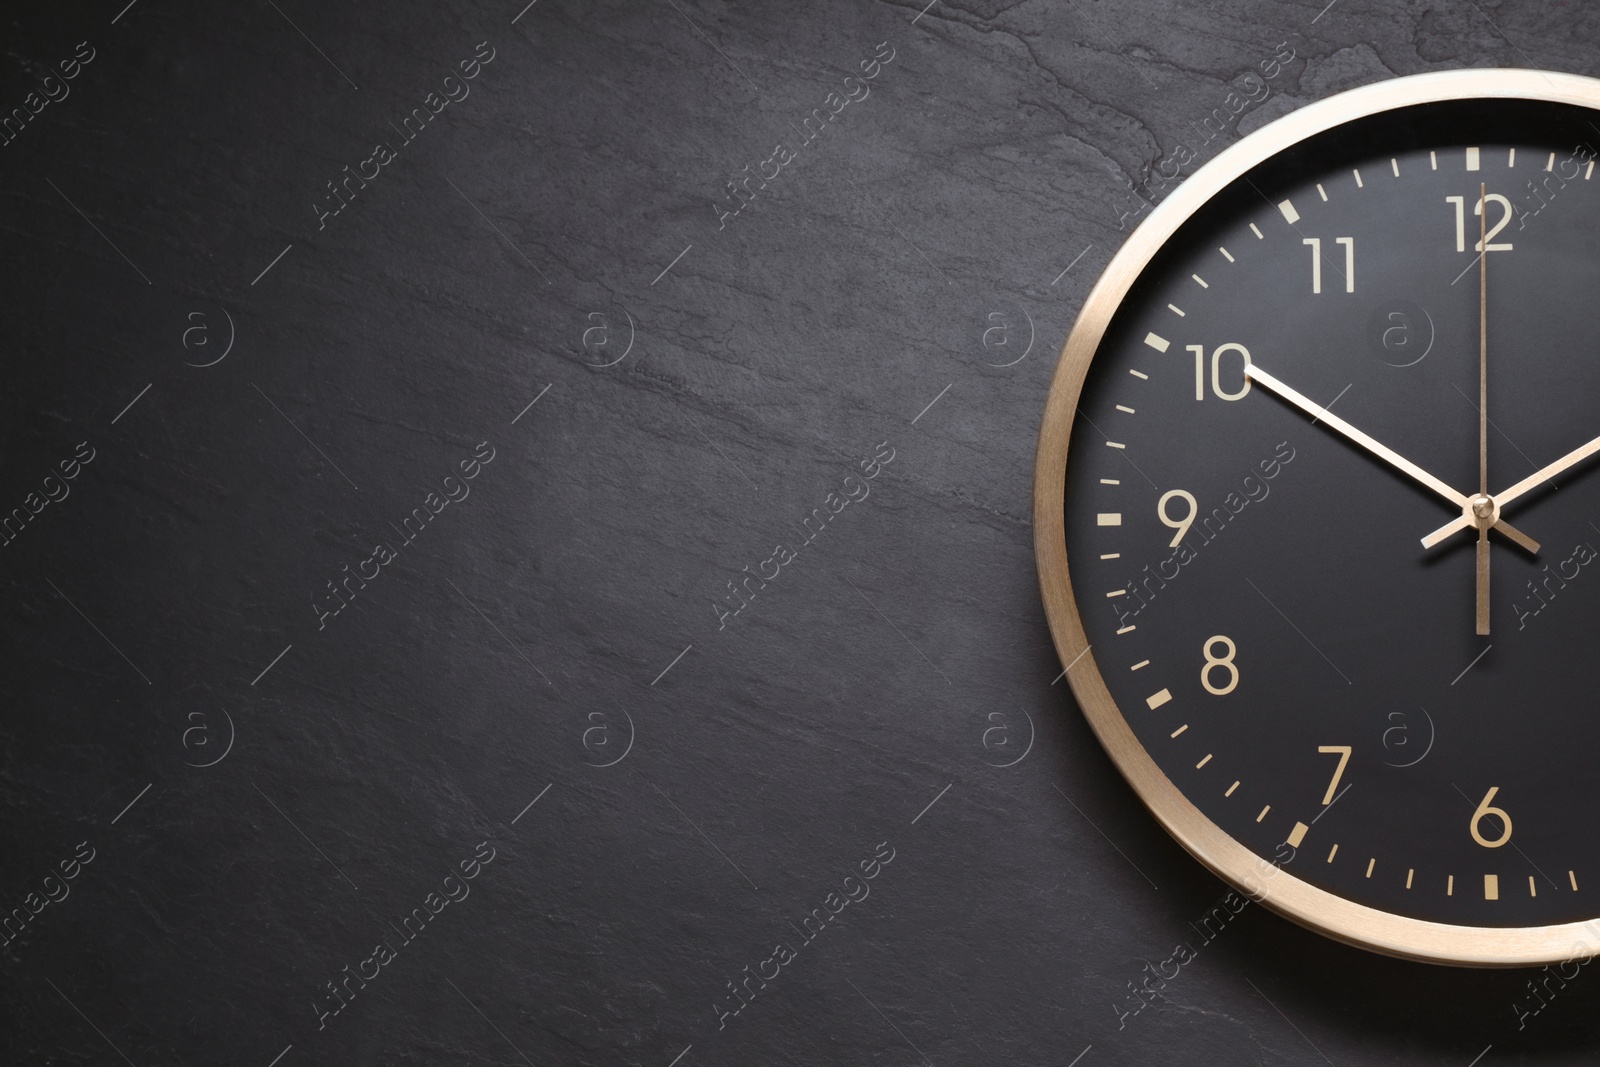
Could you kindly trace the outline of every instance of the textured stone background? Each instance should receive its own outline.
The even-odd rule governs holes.
[[[1500,64],[1599,74],[1600,13],[1577,4],[1439,2],[877,2],[737,5],[713,0],[385,3],[99,1],[7,13],[0,114],[9,114],[84,40],[95,58],[0,151],[0,220],[6,239],[0,514],[61,491],[0,552],[6,609],[0,745],[0,912],[30,919],[0,950],[0,1062],[7,1064],[715,1064],[1578,1063],[1593,1062],[1600,979],[1579,977],[1518,1029],[1529,973],[1452,971],[1375,958],[1248,908],[1137,1016],[1117,1009],[1224,892],[1143,813],[1064,692],[1036,592],[1028,504],[1035,431],[1054,357],[1092,280],[1120,244],[1128,181],[1184,145],[1206,158],[1263,122],[1341,89],[1415,71]],[[811,545],[719,630],[715,597],[768,556],[883,441],[895,458]],[[895,58],[738,216],[717,227],[727,182],[756,167],[883,42]],[[353,169],[483,41],[495,58],[351,202],[318,227],[326,183]],[[1227,134],[1202,147],[1199,122],[1283,43],[1296,54]],[[496,456],[410,545],[393,528],[486,440]],[[794,928],[884,843],[894,860],[809,944]],[[407,944],[395,928],[485,841],[495,858]],[[327,589],[383,541],[397,556],[336,616]],[[340,1012],[325,985],[361,966],[381,938],[399,950]],[[798,952],[737,1016],[728,983],[756,972],[780,940]],[[43,481],[83,441],[95,456],[70,483]],[[44,879],[90,849],[71,882]]]

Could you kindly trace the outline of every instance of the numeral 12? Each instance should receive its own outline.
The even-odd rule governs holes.
[[[1488,194],[1485,199],[1489,202],[1497,204],[1502,210],[1501,219],[1488,229],[1487,236],[1492,241],[1488,245],[1488,251],[1509,251],[1513,249],[1512,242],[1493,243],[1492,239],[1509,224],[1513,215],[1513,209],[1509,200],[1501,194]],[[1461,252],[1466,251],[1465,230],[1465,198],[1461,196],[1451,196],[1444,199],[1454,207],[1456,242],[1456,251]],[[1483,215],[1484,200],[1480,199],[1474,206],[1474,215]],[[1474,244],[1473,251],[1483,252],[1483,240]]]

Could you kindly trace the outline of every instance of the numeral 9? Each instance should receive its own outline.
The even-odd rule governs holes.
[[[1183,490],[1172,490],[1163,494],[1159,499],[1157,507],[1159,520],[1165,525],[1177,531],[1169,543],[1169,548],[1178,546],[1190,528],[1198,513],[1197,501],[1191,493]],[[1181,500],[1187,503],[1188,510],[1186,515],[1180,518],[1175,518],[1168,515],[1167,503],[1175,499]]]

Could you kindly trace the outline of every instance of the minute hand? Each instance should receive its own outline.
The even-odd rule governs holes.
[[[1558,474],[1600,451],[1600,436],[1582,445],[1492,497],[1496,504],[1503,507]],[[1467,528],[1470,524],[1463,515],[1425,537],[1422,542],[1425,548],[1431,548],[1459,530]]]
[[[1415,480],[1456,506],[1465,509],[1468,503],[1468,497],[1414,463],[1252,363],[1244,368],[1246,376],[1272,391]],[[1538,552],[1538,543],[1505,522],[1497,520],[1493,527],[1531,552]],[[1600,439],[1594,442],[1595,450],[1600,450]]]

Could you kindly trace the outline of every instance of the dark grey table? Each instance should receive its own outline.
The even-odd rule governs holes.
[[[1331,92],[1399,74],[1480,64],[1596,72],[1600,15],[1587,5],[1510,3],[924,2],[736,5],[702,0],[392,4],[95,2],[10,9],[0,99],[0,212],[6,240],[0,566],[6,593],[0,821],[0,1061],[9,1064],[710,1064],[1591,1063],[1600,979],[1553,980],[1533,1013],[1529,972],[1465,972],[1399,963],[1328,943],[1256,908],[1207,927],[1224,889],[1166,837],[1121,782],[1064,690],[1035,589],[1029,497],[1034,434],[1055,355],[1090,284],[1151,201],[1248,130]],[[1198,955],[1172,976],[1178,944]]]

